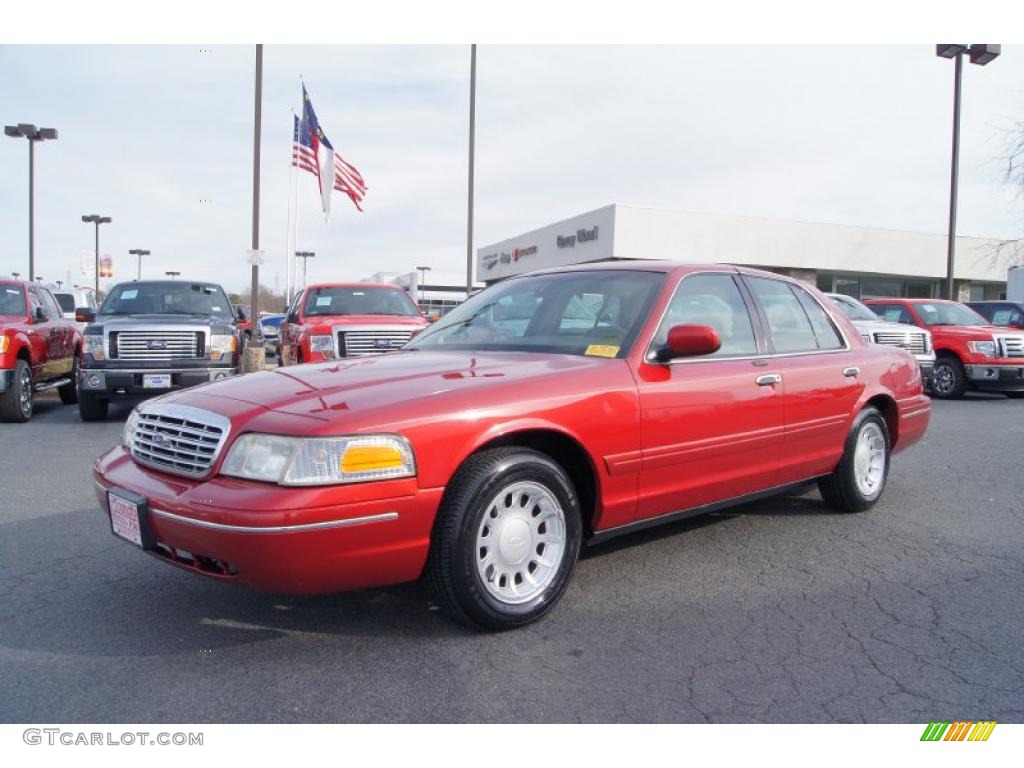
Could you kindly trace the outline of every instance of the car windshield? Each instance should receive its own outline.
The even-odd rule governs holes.
[[[53,293],[54,296],[63,312],[75,312],[75,298],[73,294],[67,293]]]
[[[968,326],[989,325],[988,321],[976,312],[963,304],[951,302],[938,302],[934,303],[921,303],[913,305],[924,324],[931,326]]]
[[[98,314],[105,315],[130,314],[159,314],[216,316],[228,320],[232,319],[231,306],[219,285],[182,282],[160,283],[136,283],[116,285],[104,301]]]
[[[664,280],[664,273],[640,271],[604,270],[546,274],[516,278],[502,282],[474,296],[415,338],[404,349],[444,349],[548,352],[622,358],[633,343]]]
[[[304,316],[356,315],[390,315],[418,317],[420,312],[404,290],[374,287],[334,287],[329,286],[310,289],[305,300]]]
[[[852,321],[878,321],[879,317],[867,307],[853,298],[842,295],[828,294],[829,297],[833,302],[848,319]]]
[[[19,286],[13,285],[4,285],[0,287],[0,315],[26,316],[26,309],[23,290]]]

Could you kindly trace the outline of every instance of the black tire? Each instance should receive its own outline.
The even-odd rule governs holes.
[[[960,399],[968,388],[968,381],[962,363],[956,358],[944,354],[935,361],[931,382],[930,391],[931,396],[940,399]]]
[[[21,423],[27,422],[31,417],[34,407],[34,394],[30,367],[24,360],[18,359],[15,363],[10,389],[0,395],[0,421],[6,422]]]
[[[96,395],[84,392],[79,392],[78,401],[78,405],[80,416],[82,420],[88,422],[104,420],[107,416],[109,407],[109,400],[97,397]]]
[[[843,512],[857,512],[864,511],[872,507],[882,495],[889,475],[891,452],[891,444],[887,425],[883,416],[876,408],[869,406],[862,410],[855,419],[845,443],[843,455],[836,469],[827,477],[819,480],[818,486],[825,503],[830,507]],[[855,456],[858,443],[866,430],[873,430],[876,426],[879,431],[885,447],[881,478],[876,487],[870,492],[866,492],[858,483],[856,475],[857,471]]]
[[[582,540],[582,519],[579,498],[571,481],[561,467],[545,454],[518,446],[485,450],[472,456],[459,469],[448,485],[434,524],[430,550],[424,573],[424,582],[432,599],[450,617],[464,624],[494,631],[510,630],[538,620],[552,608],[564,592],[574,572]],[[477,565],[487,547],[478,547],[478,533],[486,528],[485,516],[495,517],[498,511],[497,497],[515,483],[527,483],[546,492],[559,505],[564,517],[563,545],[558,561],[553,561],[540,591],[526,602],[512,603],[499,599],[493,593],[499,583],[492,578],[488,587]],[[532,550],[532,528],[524,556],[515,568],[536,568],[543,549],[535,559]],[[512,514],[538,516],[539,504],[531,508],[532,500],[524,493],[528,500],[521,505],[525,513],[513,507],[505,496],[505,505]],[[498,542],[505,546],[505,538],[495,539],[494,549],[499,552]],[[512,538],[513,547],[523,540]]]
[[[62,386],[58,388],[58,394],[62,403],[66,405],[74,404],[78,402],[78,357],[77,353],[73,359],[73,364],[71,372],[71,380],[69,384]]]

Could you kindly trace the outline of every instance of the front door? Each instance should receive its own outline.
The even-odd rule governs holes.
[[[689,274],[680,281],[646,358],[637,371],[641,416],[642,459],[639,492],[638,518],[644,519],[690,509],[764,490],[777,484],[775,478],[783,435],[783,385],[772,365],[761,356],[750,307],[741,292],[734,272]],[[710,355],[657,364],[650,354],[665,343],[670,327],[680,324],[713,325],[722,341],[721,349]]]

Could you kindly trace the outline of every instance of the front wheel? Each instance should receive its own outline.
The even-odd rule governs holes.
[[[30,366],[24,360],[18,359],[13,370],[11,385],[7,391],[0,394],[0,420],[8,422],[27,422],[31,417],[34,407],[34,393]]]
[[[581,511],[577,493],[563,469],[544,454],[529,449],[512,447],[486,450],[470,458],[456,474],[449,485],[436,519],[424,579],[433,600],[451,617],[464,623],[491,630],[508,630],[536,621],[551,609],[564,592],[572,576],[579,553],[582,535]]]
[[[875,504],[883,492],[889,472],[891,448],[887,424],[881,413],[875,407],[867,407],[858,414],[847,438],[841,460],[831,475],[819,481],[819,489],[827,505],[841,511],[856,512],[867,510]]]
[[[930,390],[933,397],[940,399],[957,399],[963,396],[968,387],[968,382],[963,366],[958,359],[945,356],[937,359],[934,365]]]

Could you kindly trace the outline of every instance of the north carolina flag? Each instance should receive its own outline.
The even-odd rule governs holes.
[[[367,188],[359,171],[337,154],[320,125],[308,94],[303,84],[303,112],[301,121],[295,116],[292,164],[317,175],[325,218],[329,215],[331,190],[341,191],[348,195],[357,209],[363,211],[359,204],[364,199]]]

